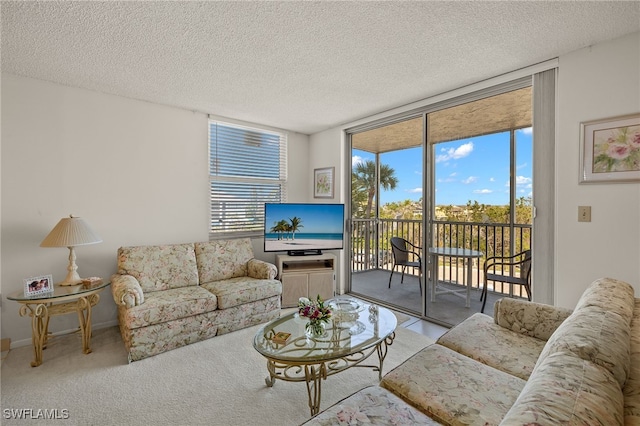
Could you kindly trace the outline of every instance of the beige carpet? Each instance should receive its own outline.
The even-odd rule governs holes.
[[[94,331],[91,354],[82,355],[80,337],[74,334],[54,339],[44,353],[44,364],[35,368],[29,367],[34,353],[30,346],[13,349],[3,362],[1,379],[2,425],[39,424],[92,425],[294,425],[302,423],[310,417],[305,383],[278,382],[271,388],[266,387],[264,379],[267,375],[266,360],[252,348],[252,339],[259,326],[255,326],[129,364],[118,330],[114,327]],[[367,368],[353,368],[328,378],[322,384],[322,409],[366,386],[378,383],[377,373]],[[427,337],[399,327],[385,362],[383,375],[432,341]],[[10,412],[27,414],[28,420],[19,420],[8,418]],[[61,419],[55,420],[31,419],[51,413]]]

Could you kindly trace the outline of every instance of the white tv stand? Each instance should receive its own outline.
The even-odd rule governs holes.
[[[282,294],[282,307],[292,307],[297,306],[299,297],[305,297],[314,300],[319,294],[323,301],[332,298],[335,296],[335,278],[336,256],[332,254],[326,253],[319,255],[295,256],[281,254],[276,256],[276,264],[278,271],[278,279],[281,280],[283,289]]]

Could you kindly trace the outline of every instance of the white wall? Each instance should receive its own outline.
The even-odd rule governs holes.
[[[310,177],[309,192],[309,202],[345,203],[344,179],[343,172],[345,168],[344,162],[352,160],[344,155],[344,147],[343,134],[342,130],[338,128],[334,128],[326,131],[317,133],[311,136],[313,142],[310,147],[309,179]],[[313,199],[314,168],[335,167],[334,180],[334,199]],[[336,255],[337,259],[336,270],[336,292],[339,294],[344,294],[345,273],[346,274],[343,258],[345,251],[328,251]],[[348,217],[348,212],[345,211],[345,216]]]
[[[626,281],[634,285],[636,297],[640,297],[640,183],[612,184],[578,184],[580,158],[579,141],[580,122],[640,112],[640,32],[574,52],[560,57],[558,102],[559,106],[556,147],[556,224],[556,267],[555,285],[557,305],[573,307],[586,286],[596,278],[608,276]],[[577,223],[578,206],[592,206],[592,223]]]
[[[208,240],[209,205],[208,200],[208,150],[207,115],[6,74],[2,74],[2,166],[1,245],[2,337],[10,337],[14,346],[31,342],[30,318],[19,318],[17,303],[6,299],[7,294],[22,290],[22,278],[52,273],[55,281],[62,280],[67,273],[68,252],[66,248],[40,248],[39,244],[61,218],[71,214],[85,218],[103,239],[103,243],[76,248],[79,275],[109,278],[116,270],[116,253],[119,246],[202,241]],[[308,162],[308,136],[289,132],[290,200],[305,200],[309,193]],[[116,307],[107,288],[93,312],[94,328],[117,324]],[[77,328],[77,319],[73,314],[51,318],[50,331],[55,332]],[[275,256],[262,253],[262,240],[254,241],[257,257],[267,260]]]
[[[640,32],[625,37],[568,54],[559,58],[558,100],[556,162],[556,230],[555,299],[557,305],[572,308],[586,287],[596,278],[608,276],[630,282],[636,290],[636,297],[640,297],[640,183],[584,186],[578,184],[579,150],[579,122],[640,111]],[[378,115],[310,136],[311,152],[343,153],[345,142],[342,135],[343,129],[375,119],[383,118],[385,114]],[[578,205],[592,205],[592,223],[577,223]],[[437,97],[391,111],[387,115],[395,114],[419,106],[424,106],[447,98],[447,93]],[[334,165],[339,171],[344,158],[326,157],[324,167]],[[508,80],[509,75],[496,78],[495,85]],[[523,76],[521,69],[510,78],[515,79]],[[453,91],[450,96],[460,93]],[[487,86],[484,82],[478,86]]]

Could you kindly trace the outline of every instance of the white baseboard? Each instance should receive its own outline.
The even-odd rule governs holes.
[[[118,326],[118,319],[105,322],[96,324],[92,324],[92,330],[97,330],[114,326]],[[33,343],[32,338],[15,341],[11,341],[10,349],[13,349],[24,346],[32,345]],[[73,329],[64,330],[52,333],[53,337],[72,333],[79,331],[78,327]]]

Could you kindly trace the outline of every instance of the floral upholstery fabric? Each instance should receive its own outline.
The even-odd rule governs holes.
[[[476,313],[448,331],[438,339],[437,343],[447,347],[459,353],[490,366],[525,380],[528,379],[546,342],[542,340],[519,333],[515,333],[496,324],[490,316],[480,313]]]
[[[542,352],[537,364],[543,362],[545,357],[556,352],[569,352],[581,358],[595,363],[609,370],[614,376],[622,388],[627,378],[630,367],[630,324],[633,313],[634,297],[625,300],[622,296],[628,295],[628,284],[624,283],[612,288],[610,281],[598,280],[593,283],[581,298],[571,316],[561,324],[549,340]],[[605,302],[611,301],[610,305]]]
[[[280,281],[274,280],[264,280],[252,278],[244,276],[225,280],[212,282],[204,284],[201,287],[216,295],[219,309],[225,309],[242,304],[263,299],[281,294],[282,288]]]
[[[516,400],[526,382],[521,379],[480,363],[441,345],[434,344],[427,347],[384,376],[380,385],[413,405],[428,416],[444,424],[453,425],[495,425],[499,423]]]
[[[270,299],[253,302],[228,309],[212,311],[167,322],[134,329],[123,327],[123,309],[119,310],[120,327],[122,336],[131,361],[139,360],[189,344],[198,342],[215,336],[272,320],[278,317],[280,313],[280,300],[278,296]]]
[[[127,328],[123,318],[126,314],[125,310],[119,309],[120,330],[130,362],[139,360],[171,350],[216,336],[218,331],[214,314],[218,311],[213,311],[193,316],[176,319],[171,321],[133,329]]]
[[[114,274],[111,278],[111,289],[114,300],[118,306],[122,306],[129,308],[140,305],[144,302],[144,293],[137,280],[132,275],[122,275]]]
[[[565,308],[510,298],[502,298],[497,301],[494,306],[494,317],[495,323],[508,330],[546,341],[573,311]]]
[[[636,298],[633,317],[631,324],[630,357],[630,369],[628,378],[623,389],[624,399],[624,405],[625,425],[640,425],[640,298]]]
[[[248,276],[247,264],[253,257],[253,251],[250,239],[244,238],[245,239],[219,240],[194,244],[197,263],[198,274],[200,278],[200,283],[205,283],[239,277]]]
[[[137,360],[221,334],[250,326],[277,318],[280,312],[281,282],[273,279],[277,273],[275,265],[254,259],[250,239],[237,239],[205,243],[128,247],[118,249],[118,273],[112,276],[112,295],[118,307],[118,317],[121,333],[131,361]],[[220,278],[227,282],[212,282]]]
[[[409,405],[389,391],[377,386],[371,386],[357,392],[307,421],[303,425],[336,426],[378,425],[409,426],[420,425],[433,426],[441,424]]]
[[[623,424],[623,397],[618,382],[609,371],[591,362],[567,353],[557,352],[546,357],[529,380],[518,399],[503,421],[504,425],[599,425],[606,426]]]
[[[194,248],[194,244],[179,244],[173,245],[122,247],[118,250],[118,275],[130,275],[136,278],[144,293],[181,287],[198,285],[198,273]]]
[[[216,310],[217,308],[217,300],[216,296],[205,289],[200,287],[184,287],[157,292],[152,292],[147,294],[144,304],[127,309],[122,318],[128,328],[136,328],[163,323]]]
[[[275,279],[277,275],[277,270],[276,266],[270,263],[256,259],[251,259],[247,264],[248,271],[248,276],[253,278],[262,279]]]
[[[610,278],[601,278],[593,282],[585,291],[578,302],[575,311],[578,311],[587,308],[592,308],[598,311],[605,311],[618,314],[624,318],[627,323],[630,323],[633,315],[634,305],[634,288],[629,284],[622,281]]]

